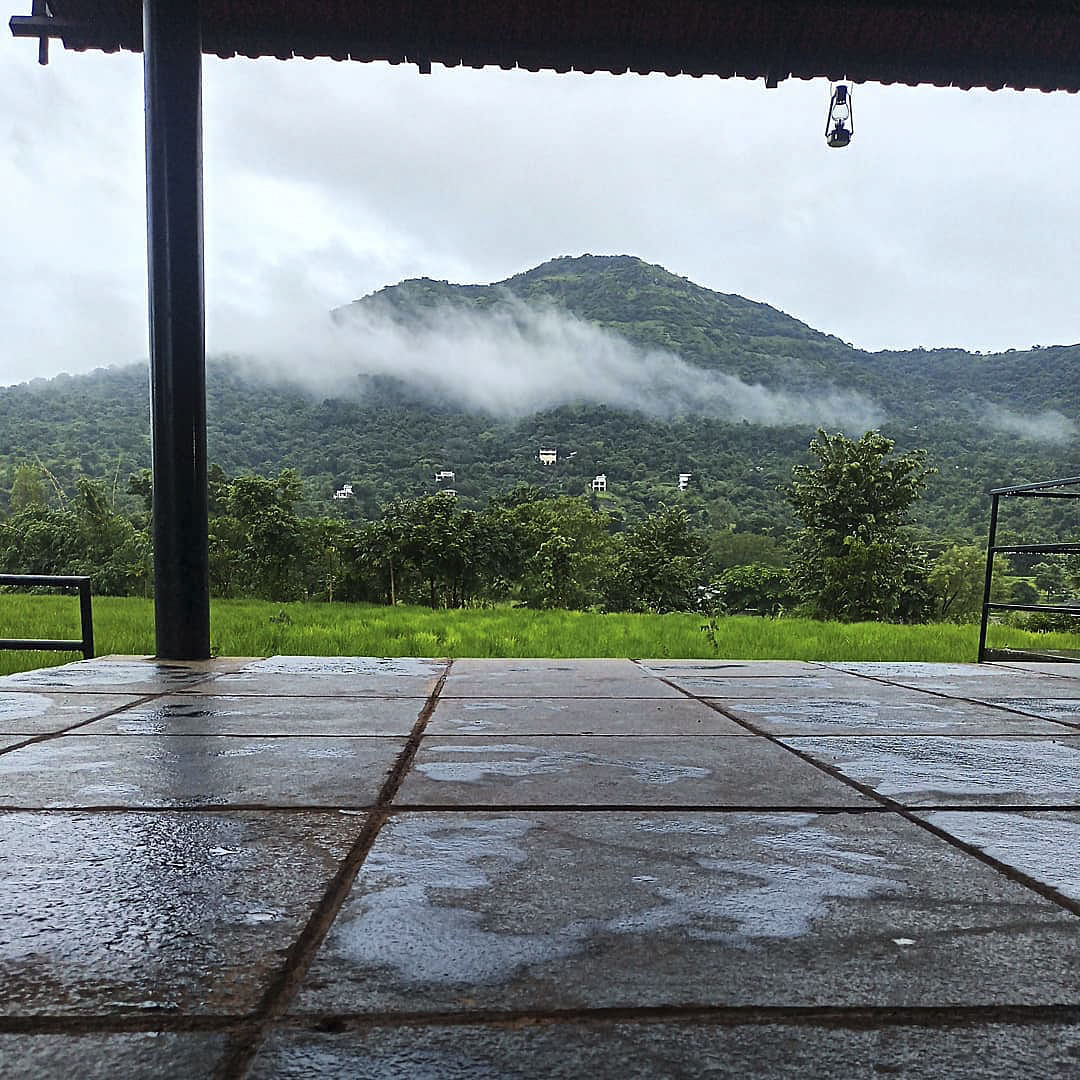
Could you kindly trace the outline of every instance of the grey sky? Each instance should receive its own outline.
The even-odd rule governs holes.
[[[404,66],[206,59],[204,104],[208,345],[235,340],[235,329],[288,309],[306,317],[408,276],[491,282],[560,254],[633,253],[712,288],[766,301],[821,329],[866,348],[950,345],[987,349],[1080,341],[1076,262],[1080,214],[1074,190],[1080,166],[1080,100],[1073,96],[859,86],[854,93],[857,138],[846,151],[828,150],[823,141],[827,84],[791,82],[769,91],[759,82],[442,70],[425,77]],[[53,52],[50,67],[38,68],[34,44],[12,40],[0,32],[0,328],[0,384],[139,359],[146,354],[144,204],[141,57]]]

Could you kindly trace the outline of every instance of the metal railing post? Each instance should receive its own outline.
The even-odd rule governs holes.
[[[95,653],[92,610],[91,583],[89,576],[79,583],[80,614],[83,658],[87,660],[95,658]]]
[[[984,662],[986,653],[986,641],[990,608],[990,602],[996,542],[996,534],[999,504],[999,496],[996,492],[992,497],[992,506],[988,538],[983,601],[978,648],[978,663]]]

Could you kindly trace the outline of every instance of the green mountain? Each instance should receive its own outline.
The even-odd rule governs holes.
[[[865,353],[769,306],[707,289],[631,256],[559,258],[493,285],[457,285],[420,278],[389,287],[333,313],[339,327],[356,317],[375,316],[408,331],[436,311],[485,314],[537,309],[563,311],[614,333],[643,350],[663,350],[657,370],[679,358],[692,368],[681,377],[688,397],[655,415],[583,399],[508,417],[466,407],[420,377],[404,380],[387,373],[343,372],[329,397],[279,377],[254,376],[250,366],[213,359],[208,364],[209,457],[230,472],[300,470],[312,511],[371,517],[389,497],[431,492],[435,470],[453,470],[460,498],[477,502],[524,481],[557,492],[583,493],[596,473],[608,475],[607,506],[631,518],[681,497],[714,526],[779,533],[791,521],[779,489],[822,418],[813,413],[818,399],[856,395],[877,410],[881,427],[903,450],[924,445],[939,470],[921,507],[925,530],[941,538],[984,535],[990,486],[1080,473],[1080,438],[1072,418],[1080,418],[1080,345],[983,355],[952,349]],[[67,486],[79,471],[111,480],[122,493],[128,473],[149,464],[147,376],[139,365],[0,388],[0,509],[16,465],[39,458]],[[700,384],[721,404],[727,390],[800,406],[801,415],[765,424],[725,409],[696,410],[693,401]],[[559,464],[543,467],[536,458],[541,444],[559,447]],[[675,482],[680,471],[694,474],[689,492],[680,496]],[[356,498],[333,502],[332,491],[348,481]]]

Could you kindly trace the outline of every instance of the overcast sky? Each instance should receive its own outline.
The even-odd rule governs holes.
[[[862,85],[854,90],[856,138],[847,150],[830,150],[822,140],[828,84],[790,81],[773,90],[741,80],[450,70],[302,61],[208,60],[204,70],[206,269],[209,351],[271,312],[308,317],[406,277],[427,276],[461,282],[492,282],[561,254],[632,253],[717,290],[765,301],[863,348],[957,345],[983,350],[1080,341],[1077,269],[1080,246],[1080,97]],[[12,40],[4,29],[0,42],[0,384],[142,359],[146,354],[145,216],[141,56],[67,53],[55,43],[49,67],[36,65],[36,43]]]

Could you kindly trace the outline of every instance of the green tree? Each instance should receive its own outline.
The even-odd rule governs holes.
[[[16,466],[9,499],[9,513],[14,514],[31,507],[43,507],[46,501],[42,471],[39,466],[29,465]]]
[[[688,611],[696,606],[698,588],[704,585],[704,558],[707,545],[693,528],[686,510],[682,507],[666,507],[628,530],[619,538],[613,582],[615,596],[609,600],[609,607],[643,609],[655,612]]]
[[[905,531],[911,509],[934,470],[928,467],[923,449],[893,456],[894,442],[876,431],[868,431],[857,440],[820,430],[808,447],[818,464],[795,466],[788,497],[804,527],[796,536],[793,580],[806,614],[819,619],[902,621],[924,621],[932,614],[933,602],[926,556]]]
[[[788,571],[777,567],[757,564],[728,567],[713,584],[713,591],[722,611],[727,614],[752,613],[770,616],[781,615],[797,602]]]
[[[940,619],[957,622],[975,621],[980,617],[985,583],[986,550],[975,545],[951,545],[934,562],[928,579],[937,601],[936,614]]]

